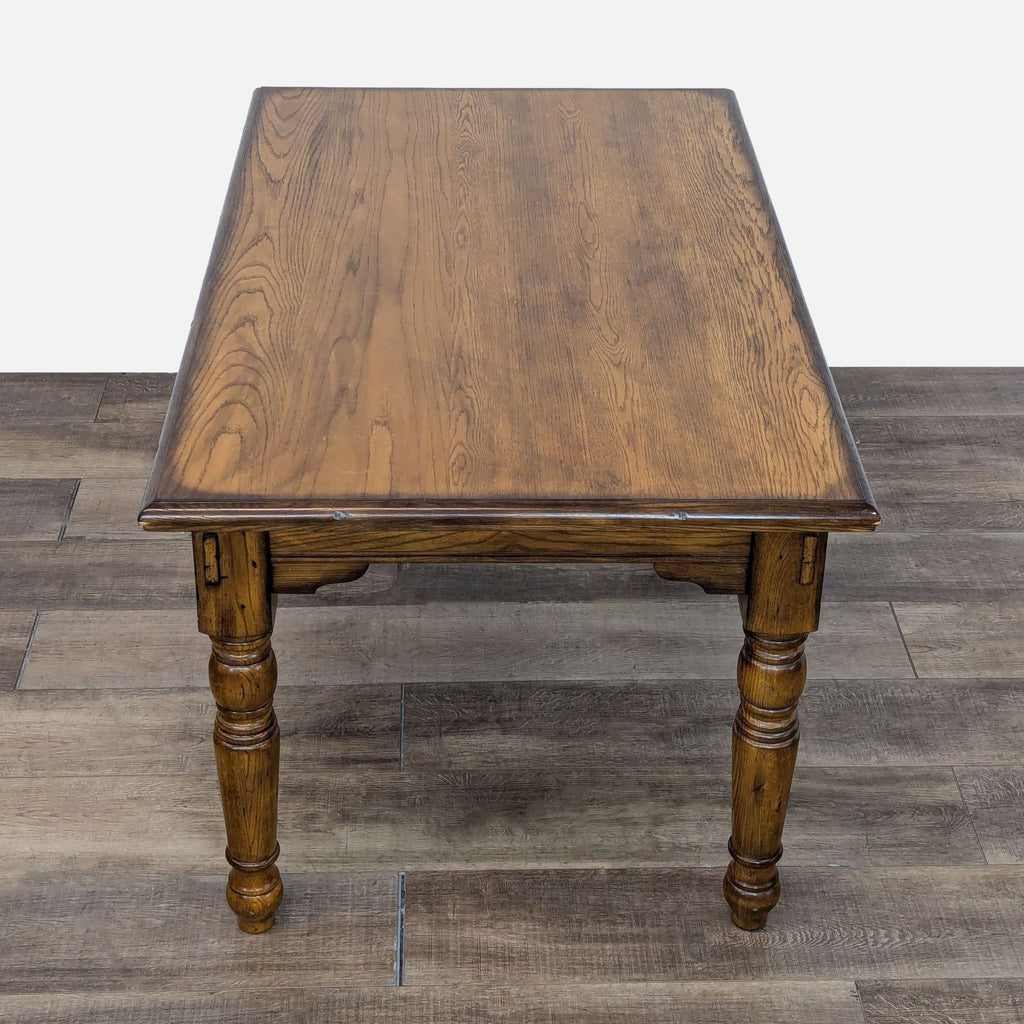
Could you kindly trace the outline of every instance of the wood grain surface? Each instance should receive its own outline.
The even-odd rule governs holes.
[[[394,981],[396,878],[393,873],[330,875],[292,873],[288,905],[280,914],[291,926],[279,929],[257,947],[241,938],[230,914],[212,923],[204,909],[223,897],[223,874],[199,875],[140,868],[127,875],[120,867],[94,868],[82,862],[73,871],[17,867],[0,871],[0,898],[6,908],[0,995],[37,991],[82,993],[130,990],[134,992],[243,990],[254,983],[292,977],[303,985],[339,984],[390,985]]]
[[[47,608],[187,608],[195,605],[193,572],[187,558],[188,546],[151,542],[150,538],[137,535],[136,539],[117,543],[68,540],[57,543],[53,541],[0,541],[0,563],[3,567],[4,586],[0,587],[0,609]]]
[[[92,421],[98,410],[106,383],[104,374],[12,374],[0,374],[0,424],[15,424],[28,420],[38,423],[66,423],[70,421]]]
[[[1024,937],[1017,925],[1024,888],[1024,873],[1016,866],[953,868],[884,868],[862,869],[793,866],[786,872],[786,897],[771,916],[769,928],[753,936],[732,927],[719,908],[718,869],[696,868],[612,870],[410,872],[406,879],[405,980],[410,985],[492,983],[514,978],[520,985],[592,981],[648,981],[843,978],[1019,977],[1024,956]]]
[[[0,541],[13,540],[58,540],[62,535],[78,485],[78,479],[0,479],[0,506],[4,511],[0,527]]]
[[[836,529],[873,527],[877,514],[731,93],[724,91],[263,90],[256,92],[142,515],[146,526],[171,528],[196,510],[227,523],[244,503],[317,512],[391,502],[624,502],[715,507],[714,515],[816,516]]]
[[[128,474],[146,475],[150,470],[161,427],[149,422],[118,423],[71,420],[56,422],[26,418],[18,422],[0,425],[0,477],[17,478],[103,476],[122,477]]]
[[[448,771],[482,770],[673,769],[723,773],[730,757],[725,743],[735,703],[735,681],[704,679],[685,685],[677,681],[435,684],[279,687],[276,698],[282,730],[284,770],[382,767],[402,763],[407,770]],[[1018,738],[1024,727],[1018,680],[813,680],[802,699],[801,767],[866,767],[1019,766]],[[214,704],[197,682],[195,689],[56,688],[0,693],[0,715],[9,727],[1,770],[4,777],[87,775],[209,773],[209,724]],[[46,747],[63,751],[56,767],[37,754]]]
[[[689,685],[677,681],[630,681],[436,684],[407,684],[403,690],[403,763],[407,768],[458,769],[549,769],[727,765],[729,752],[722,745],[735,704],[735,682],[731,679],[704,679]],[[875,765],[879,766],[1016,765],[1020,759],[1020,736],[1024,731],[1024,708],[1017,679],[869,679],[833,681],[813,677],[801,699],[801,766]]]
[[[70,540],[135,540],[139,535],[136,518],[146,484],[144,477],[112,478],[97,477],[82,480],[75,497],[73,513],[63,535]],[[151,534],[152,539],[170,540],[179,543],[191,541],[188,534],[164,532]]]
[[[949,417],[960,415],[1009,416],[1024,416],[1024,367],[961,367],[851,367],[839,369],[834,373],[847,412],[860,416],[907,417],[923,415]]]
[[[1024,649],[1020,640],[1024,633],[1024,594],[1019,591],[1001,602],[981,603],[902,603],[895,605],[909,654],[919,675],[937,677],[1000,677],[1024,675]]]
[[[956,769],[957,780],[974,824],[987,861],[993,864],[1024,864],[1024,761],[1020,760],[1019,744],[1017,750],[1018,764],[998,766],[970,765]]]
[[[965,605],[1012,600],[1024,590],[1024,532],[1002,530],[989,532],[977,529],[968,534],[958,531],[881,533],[877,535],[844,534],[834,537],[829,549],[829,561],[825,591],[826,599],[880,599],[894,601],[932,601],[944,603],[952,593]]]
[[[125,423],[135,421],[162,424],[173,385],[174,375],[165,373],[145,374],[115,374],[107,378],[95,419],[99,422],[112,422]]]
[[[852,414],[850,420],[861,458],[873,484],[879,507],[886,511],[882,530],[900,532],[906,530],[955,531],[965,535],[981,530],[1024,530],[1024,414],[983,415],[898,414],[872,415],[865,411]],[[1003,371],[1017,392],[1024,395],[1024,371]],[[858,379],[847,373],[850,386]]]
[[[0,611],[0,690],[13,689],[20,673],[31,636],[37,620],[36,613],[24,609],[15,611]]]
[[[465,682],[480,680],[531,681],[549,678],[623,680],[642,670],[646,679],[720,679],[732,674],[742,634],[734,598],[705,598],[685,605],[685,614],[671,601],[646,602],[641,619],[626,601],[543,603],[492,602],[467,605],[436,603],[423,606],[278,608],[273,641],[282,665],[281,686],[315,684],[333,686],[370,683]],[[20,683],[21,688],[114,687],[205,685],[207,646],[196,634],[194,611],[42,611]],[[879,602],[824,605],[822,630],[807,643],[817,678],[912,678],[914,673],[889,606]],[[96,635],[124,637],[118,649],[96,647]]]
[[[185,992],[152,995],[120,994],[0,996],[0,1020],[5,1013],[20,1024],[134,1024],[143,1019],[150,1024],[244,1024],[260,1020],[279,1020],[294,1024],[335,1024],[340,1021],[416,1024],[619,1024],[626,1019],[637,1024],[679,1024],[681,1008],[687,1024],[734,1024],[738,1020],[756,1020],[761,1024],[863,1024],[857,993],[852,982],[817,982],[809,983],[782,982],[577,985],[556,987],[490,986],[375,988],[367,986],[261,989],[249,983],[243,991]],[[1016,1024],[1011,1017],[1000,1017],[997,1024]]]
[[[968,979],[956,978],[936,980],[860,981],[857,986],[864,1012],[864,1024],[1019,1024],[1024,1017],[1024,979]]]
[[[197,688],[140,690],[66,689],[20,690],[15,693],[0,693],[0,718],[9,725],[0,770],[0,778],[189,774],[211,781],[210,721],[216,708],[209,692]],[[344,688],[294,687],[277,693],[283,743],[282,762],[285,770],[398,767],[401,726],[401,689],[397,685]],[[42,761],[37,752],[47,748],[60,749],[61,757],[57,766]]]
[[[717,866],[727,859],[721,837],[729,835],[730,801],[727,770],[708,773],[701,766],[613,769],[398,770],[398,743],[393,744],[391,767],[371,769],[299,755],[281,776],[280,866],[286,880],[293,870],[332,872],[439,869],[454,870],[587,867]],[[68,835],[74,836],[74,860],[96,866],[117,867],[117,840],[130,843],[133,863],[171,872],[217,864],[224,842],[216,781],[208,764],[189,773],[0,778],[0,856],[13,862],[31,844],[35,868],[68,863]],[[785,834],[786,866],[828,864],[847,867],[985,865],[986,859],[950,769],[799,768]],[[190,744],[185,755],[196,766]]]

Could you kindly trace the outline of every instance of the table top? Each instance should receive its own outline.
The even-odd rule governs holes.
[[[386,509],[512,510],[690,518],[703,523],[870,530],[879,518],[732,94],[724,90],[387,90],[266,88],[255,93],[140,520],[149,529],[173,529],[346,516]]]

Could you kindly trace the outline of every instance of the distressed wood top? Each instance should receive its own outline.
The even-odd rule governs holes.
[[[878,518],[853,442],[801,296],[732,93],[718,90],[653,91],[260,89],[255,94],[140,520],[149,528],[185,528],[200,522],[239,523],[278,517],[324,519],[386,508],[672,516],[723,525],[744,522],[869,530]]]

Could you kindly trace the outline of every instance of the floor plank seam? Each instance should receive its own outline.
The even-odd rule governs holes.
[[[867,1011],[865,1007],[860,982],[854,978],[852,985],[862,1024],[868,1024]]]
[[[977,829],[970,807],[964,796],[958,775],[956,766],[951,766],[954,781],[967,817],[970,823],[972,832],[984,859],[986,866],[991,866],[984,845],[981,841]]]
[[[25,651],[23,655],[15,681],[14,690],[18,690],[26,667],[28,663],[31,648],[38,627],[41,611],[35,610],[34,618],[26,644]]]
[[[67,528],[70,524],[73,509],[82,481],[82,477],[77,477],[74,482],[66,509],[64,513],[63,520],[57,538],[58,544],[64,542]]]
[[[397,903],[394,986],[399,987],[404,986],[405,952],[405,938],[404,934],[405,926],[406,894],[406,871],[398,871],[397,876]]]
[[[406,684],[402,683],[400,686],[400,714],[398,734],[398,766],[399,770],[403,770],[404,766],[404,735],[405,713],[405,706]]]
[[[899,635],[913,672],[915,679],[920,679],[919,675],[908,645],[892,601],[889,601],[888,604],[892,613]]]
[[[95,411],[93,422],[96,423],[100,422],[98,418],[100,411],[102,411],[108,388],[111,386],[111,377],[107,376],[104,380],[103,388],[101,389],[99,402]]]

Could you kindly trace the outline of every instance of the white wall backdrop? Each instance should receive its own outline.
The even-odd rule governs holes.
[[[3,14],[0,60],[4,102],[1,371],[174,370],[179,362],[251,91],[257,85],[619,86],[735,88],[827,355],[834,365],[1004,365],[1024,363],[1021,305],[1022,173],[1021,5],[1015,2],[826,2],[632,3],[345,2],[176,0],[175,4],[43,3],[10,5]]]

